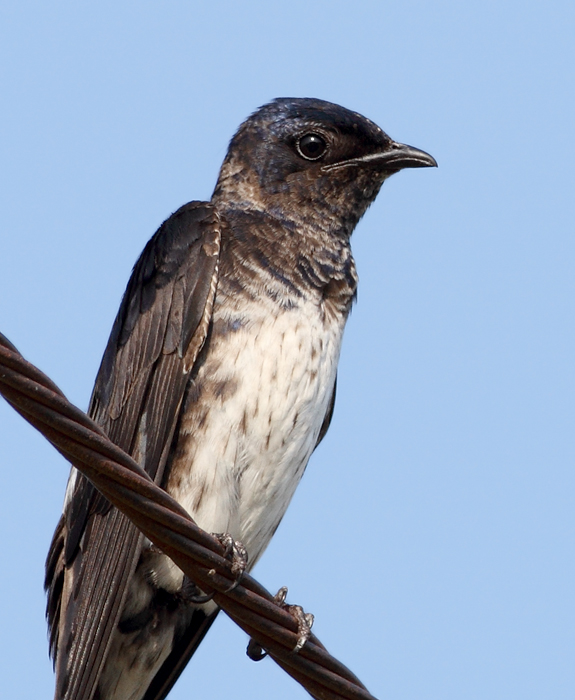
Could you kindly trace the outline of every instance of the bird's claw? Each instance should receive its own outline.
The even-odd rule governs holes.
[[[248,555],[247,550],[241,541],[234,540],[232,536],[228,533],[213,533],[224,548],[224,557],[232,562],[231,572],[235,579],[230,588],[225,591],[227,593],[235,589],[240,582],[245,572],[248,561]]]
[[[235,541],[229,533],[212,533],[224,548],[224,557],[232,561],[232,566],[231,570],[235,579],[231,586],[224,592],[227,593],[235,589],[240,582],[247,566],[248,557],[246,548],[241,542]],[[186,601],[195,604],[201,605],[209,602],[213,599],[215,592],[204,594],[198,586],[189,579],[188,586],[189,590],[186,593]],[[215,569],[211,571],[215,574]]]
[[[314,621],[314,616],[310,613],[305,613],[302,607],[298,605],[292,605],[287,607],[288,609],[295,619],[298,625],[298,640],[293,650],[296,654],[300,651],[311,636],[311,631]]]
[[[251,660],[256,662],[260,661],[266,657],[267,653],[260,644],[257,643],[254,639],[250,639],[246,650],[246,654]]]
[[[208,594],[202,593],[201,589],[186,576],[184,590],[185,588],[185,599],[186,603],[190,603],[200,605],[208,603],[213,599],[215,592],[209,593]]]
[[[288,588],[284,586],[277,593],[274,597],[274,602],[283,609],[287,610],[297,622],[298,630],[298,639],[296,645],[292,651],[297,654],[303,647],[310,637],[314,619],[313,613],[305,613],[302,607],[298,605],[288,605],[285,602],[287,596]],[[246,652],[249,658],[255,661],[261,661],[268,653],[255,640],[250,639]]]
[[[296,654],[301,650],[310,636],[314,620],[313,614],[309,613],[305,613],[302,607],[298,605],[289,605],[285,603],[287,596],[288,588],[284,586],[277,593],[274,597],[274,601],[281,607],[289,612],[296,621],[298,626],[298,640],[293,650]]]

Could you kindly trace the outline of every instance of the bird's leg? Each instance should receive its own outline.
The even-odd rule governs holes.
[[[288,605],[285,602],[287,596],[288,588],[283,586],[274,597],[274,602],[283,609],[288,611],[297,622],[298,630],[298,639],[296,645],[292,651],[297,654],[303,647],[310,636],[314,620],[313,614],[309,613],[305,613],[302,607],[298,605]],[[255,640],[250,639],[246,652],[249,658],[255,661],[260,661],[268,654]]]
[[[246,569],[248,561],[248,554],[244,545],[240,541],[234,540],[232,536],[228,533],[213,533],[214,537],[221,543],[225,550],[224,557],[232,562],[232,566],[231,571],[235,578],[234,583],[225,592],[229,592],[235,589],[240,582]]]

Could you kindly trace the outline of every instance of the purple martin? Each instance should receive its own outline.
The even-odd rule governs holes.
[[[314,450],[327,432],[334,408],[337,367],[344,327],[356,294],[357,276],[350,246],[350,235],[387,177],[404,168],[436,166],[434,158],[422,151],[393,141],[373,122],[340,106],[316,99],[279,98],[259,109],[241,125],[231,142],[210,202],[188,202],[165,221],[146,246],[131,275],[95,383],[88,413],[117,445],[127,452],[209,532],[224,533],[245,544],[249,568],[257,562],[278,526]],[[218,614],[214,602],[198,604],[198,589],[78,472],[72,468],[64,505],[46,562],[47,611],[51,652],[56,667],[56,700],[163,700]]]

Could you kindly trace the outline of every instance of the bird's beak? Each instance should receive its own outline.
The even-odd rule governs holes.
[[[396,170],[396,169],[426,167],[437,167],[437,162],[431,155],[421,150],[408,145],[392,142],[389,148],[384,152],[373,154],[373,164]]]
[[[437,162],[431,155],[421,150],[404,144],[393,142],[387,145],[385,151],[380,151],[356,158],[325,166],[322,168],[326,171],[353,166],[370,166],[377,170],[390,171],[397,171],[404,168],[431,167],[437,167]]]

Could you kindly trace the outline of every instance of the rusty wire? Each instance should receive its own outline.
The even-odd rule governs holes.
[[[173,559],[189,578],[203,590],[214,594],[214,601],[260,646],[317,700],[376,700],[350,671],[329,654],[313,633],[299,653],[293,651],[298,640],[298,626],[287,606],[278,605],[271,594],[247,573],[231,591],[234,576],[221,544],[216,538],[199,528],[183,508],[152,481],[148,475],[132,458],[111,442],[89,417],[69,402],[55,384],[34,366],[25,360],[11,343],[0,332],[0,392],[14,409],[42,433],[60,453],[85,475],[108,500],[128,517],[157,546]]]

